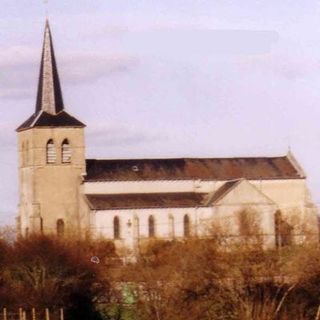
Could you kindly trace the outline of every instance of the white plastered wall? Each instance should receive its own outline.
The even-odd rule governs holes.
[[[122,230],[122,240],[117,241],[121,246],[125,245],[133,248],[137,237],[142,240],[147,238],[148,217],[152,214],[156,222],[156,237],[164,239],[172,238],[172,234],[178,238],[183,236],[183,216],[188,213],[193,229],[193,233],[203,237],[210,231],[210,227],[214,221],[218,220],[232,226],[230,233],[236,235],[238,231],[236,213],[244,209],[249,208],[259,213],[259,219],[263,227],[263,234],[268,235],[273,235],[275,230],[274,223],[274,212],[279,209],[288,220],[298,213],[298,224],[303,226],[307,224],[314,234],[318,233],[316,220],[317,216],[310,198],[305,179],[286,179],[284,180],[251,180],[241,184],[241,188],[237,188],[221,201],[208,208],[165,208],[149,209],[113,210],[99,211],[93,214],[94,220],[93,224],[98,236],[102,236],[113,240],[113,219],[115,215],[119,216]],[[83,187],[86,194],[109,194],[142,193],[194,192],[213,193],[227,181],[174,180],[176,181],[121,181],[99,182],[85,182]],[[134,231],[134,222],[139,219],[139,232]],[[169,228],[172,221],[168,217],[174,217],[174,232]],[[270,236],[266,241],[271,245],[274,241],[274,236]],[[300,233],[302,229],[298,227],[296,232]],[[291,223],[297,223],[297,218]]]

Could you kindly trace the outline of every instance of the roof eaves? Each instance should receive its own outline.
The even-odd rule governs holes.
[[[101,211],[123,210],[139,210],[158,209],[186,209],[195,208],[193,209],[200,208],[207,208],[210,206],[202,205],[199,205],[195,206],[153,206],[129,207],[117,207],[101,209],[94,208],[90,208],[90,209],[98,212]]]
[[[183,178],[165,179],[167,178],[159,179],[106,179],[93,179],[89,178],[84,180],[85,183],[114,182],[147,182],[166,181],[170,182],[177,181],[195,181],[200,179],[194,178]],[[304,176],[298,176],[294,177],[290,176],[283,176],[279,177],[271,177],[249,178],[245,179],[249,181],[272,180],[302,180],[307,178]],[[201,178],[201,181],[209,182],[213,182],[220,181],[225,182],[235,180],[233,179],[230,180],[226,179],[219,179],[221,178],[213,179],[207,179]],[[238,180],[240,179],[235,179]]]

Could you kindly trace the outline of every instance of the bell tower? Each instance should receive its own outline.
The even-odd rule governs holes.
[[[60,236],[69,235],[79,235],[86,227],[86,217],[81,207],[82,199],[79,191],[83,175],[86,169],[85,162],[84,124],[65,111],[60,83],[49,24],[46,20],[45,28],[35,111],[24,123],[17,128],[19,160],[19,211],[17,219],[17,224],[20,235],[25,236],[32,233],[56,234]]]

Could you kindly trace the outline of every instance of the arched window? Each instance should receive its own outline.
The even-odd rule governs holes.
[[[292,236],[293,231],[293,227],[288,223],[284,220],[283,221],[281,211],[277,210],[275,214],[275,242],[276,248],[292,245],[293,241]]]
[[[114,239],[120,239],[120,224],[119,217],[117,216],[115,216],[113,220],[113,227]]]
[[[64,226],[65,228],[64,221],[62,219],[58,219],[57,222],[57,226],[56,224],[57,229],[57,233],[58,237],[63,237],[64,235]]]
[[[40,221],[40,231],[42,235],[43,233],[43,219],[41,216]]]
[[[47,142],[46,149],[46,159],[48,164],[57,162],[56,161],[56,152],[54,143],[52,139],[51,139]]]
[[[188,215],[186,215],[188,214],[184,215],[183,224],[184,237],[189,237],[190,235],[190,220]]]
[[[278,209],[275,214],[275,242],[276,248],[282,247],[281,246],[281,213]]]
[[[68,139],[66,139],[62,142],[61,151],[61,155],[62,163],[70,163],[71,161],[71,148]]]
[[[155,235],[155,223],[154,218],[151,214],[151,216],[149,216],[148,223],[148,231],[149,237],[154,237]]]
[[[174,221],[174,217],[171,215],[169,215],[169,230],[168,235],[170,239],[174,239],[175,235]]]

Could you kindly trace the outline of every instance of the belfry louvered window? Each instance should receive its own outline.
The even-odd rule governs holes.
[[[71,148],[68,140],[66,138],[62,143],[62,163],[70,163],[71,161]]]
[[[54,143],[52,139],[51,139],[47,142],[46,151],[46,159],[48,164],[57,162],[56,161],[56,152]]]

